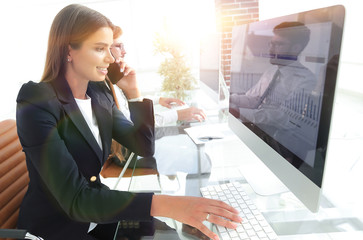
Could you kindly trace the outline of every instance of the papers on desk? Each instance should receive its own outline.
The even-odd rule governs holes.
[[[161,175],[166,175],[168,176],[175,175],[179,172],[184,172],[190,174],[209,173],[211,168],[210,160],[203,154],[199,154],[197,146],[187,134],[181,134],[173,136],[166,136],[156,140],[155,145],[155,152],[154,157],[156,160],[158,173]],[[199,167],[198,158],[200,161],[200,165]]]
[[[232,137],[226,138],[221,141],[211,141],[205,144],[204,152],[212,162],[213,167],[233,167],[241,165],[241,161],[246,161],[249,159],[255,159],[255,158],[251,150],[244,144],[240,140],[236,135]]]
[[[118,180],[119,179],[118,177],[114,177],[104,178],[101,175],[101,182],[107,186],[111,189],[116,189],[122,191],[127,191],[129,190],[129,186],[131,181],[131,178],[129,177],[124,177],[119,180],[121,181],[117,184]],[[116,184],[118,185],[117,186],[116,188]]]
[[[131,178],[129,177],[125,177],[121,178],[119,183],[117,185],[117,182],[119,178],[112,178],[114,177],[107,178],[103,178],[101,179],[102,183],[106,185],[111,189],[122,191],[141,192],[160,192],[161,190],[160,185],[157,174],[151,174],[153,175],[149,175],[135,176]]]
[[[223,124],[206,124],[195,126],[188,128],[184,129],[184,130],[189,136],[193,141],[197,145],[201,144],[205,144],[205,143],[210,141],[223,139],[224,137],[228,135],[228,131],[230,131],[226,123],[221,123]]]
[[[131,192],[161,192],[161,189],[158,177],[156,174],[151,174],[153,175],[149,175],[135,176],[133,177],[131,182],[130,189]]]

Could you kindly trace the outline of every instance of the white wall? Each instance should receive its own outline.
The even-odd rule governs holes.
[[[43,71],[49,31],[52,22],[55,16],[62,8],[71,3],[71,1],[43,0],[36,0],[32,1],[22,0],[14,1],[2,1],[0,8],[0,22],[1,36],[0,40],[1,52],[0,65],[2,70],[0,74],[0,120],[8,118],[15,118],[15,114],[16,98],[18,91],[22,84],[31,80],[37,82],[40,80]],[[96,2],[87,5],[85,1],[77,1],[102,12],[107,12],[107,9],[121,9],[127,7],[128,1],[112,1],[100,4]],[[107,14],[110,18],[115,18],[117,23],[130,17],[126,13],[131,11],[125,11],[125,14],[117,14],[117,11],[112,11]]]

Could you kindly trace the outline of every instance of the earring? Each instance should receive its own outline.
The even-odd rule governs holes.
[[[69,58],[67,58],[67,61],[70,62],[72,60]]]

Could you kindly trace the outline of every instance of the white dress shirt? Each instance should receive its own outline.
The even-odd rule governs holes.
[[[178,120],[178,116],[177,111],[173,109],[168,109],[170,110],[160,112],[156,112],[154,113],[155,117],[155,126],[158,127],[164,126],[168,124],[176,122]],[[126,97],[122,91],[119,88],[115,87],[115,92],[120,108],[120,110],[131,122],[129,109],[128,105],[128,101]],[[154,104],[159,104],[159,101],[160,97],[152,96],[145,97],[152,100]]]

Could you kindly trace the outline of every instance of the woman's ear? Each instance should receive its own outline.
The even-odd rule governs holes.
[[[68,46],[68,51],[67,58],[67,62],[71,62],[72,60],[72,56],[73,50],[71,46],[69,44]]]

